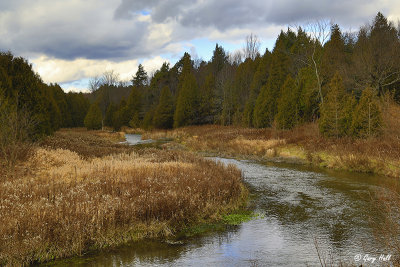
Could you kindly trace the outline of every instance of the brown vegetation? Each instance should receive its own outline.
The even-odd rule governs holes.
[[[15,172],[15,167],[18,161],[24,161],[30,156],[33,150],[33,146],[31,140],[33,138],[29,134],[35,123],[34,119],[30,115],[25,109],[17,110],[16,106],[10,105],[5,102],[4,103],[0,97],[0,177],[5,176],[12,176]]]
[[[125,140],[124,135],[118,132],[89,131],[83,128],[75,128],[73,129],[64,129],[57,132],[53,135],[48,137],[41,141],[40,146],[52,149],[66,149],[77,153],[81,156],[85,158],[100,157],[113,154],[122,153],[128,153],[134,150],[132,147],[116,143],[116,142]]]
[[[204,221],[216,220],[223,214],[239,207],[244,203],[246,192],[242,184],[241,172],[233,166],[227,166],[201,158],[187,152],[150,149],[134,152],[131,147],[113,144],[109,141],[92,135],[87,132],[64,130],[44,140],[41,147],[37,148],[33,156],[24,166],[31,171],[23,176],[11,179],[1,179],[0,187],[0,264],[15,265],[46,261],[51,259],[81,254],[85,251],[107,247],[147,237],[165,237],[173,235],[185,227]]]
[[[392,256],[390,260],[392,265],[389,266],[400,266],[400,220],[400,209],[399,211],[400,203],[400,198],[398,184],[396,190],[381,190],[375,193],[372,198],[373,208],[376,209],[375,214],[381,214],[381,216],[375,217],[370,217],[370,223],[375,226],[374,228],[374,236],[377,241],[384,245],[387,250]]]
[[[374,173],[395,177],[400,177],[400,127],[400,109],[398,105],[387,102],[384,114],[384,123],[381,136],[367,139],[339,138],[327,138],[320,135],[317,123],[311,123],[299,126],[291,130],[277,130],[273,128],[260,129],[246,128],[231,126],[220,126],[214,125],[185,127],[167,131],[154,131],[143,134],[144,139],[172,138],[177,142],[184,145],[191,150],[216,153],[227,156],[254,157],[265,159],[271,159],[275,158],[286,159],[296,158],[314,165],[331,168]]]

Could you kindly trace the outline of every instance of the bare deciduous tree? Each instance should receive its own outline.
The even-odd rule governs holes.
[[[242,51],[238,50],[234,51],[236,52],[230,53],[229,52],[228,58],[228,62],[232,65],[236,65],[236,66],[240,65],[243,61],[243,55]]]
[[[245,59],[249,58],[253,60],[259,55],[260,44],[261,44],[259,39],[258,36],[252,33],[246,37],[246,43],[244,49],[243,47],[243,51]]]
[[[94,76],[96,77],[92,77],[89,81],[89,88],[90,92],[93,92],[99,89],[99,88],[102,84],[102,79],[98,76]]]
[[[89,84],[88,86],[90,91],[93,92],[99,89],[102,85],[113,86],[117,86],[122,83],[121,82],[119,79],[119,74],[117,73],[113,70],[111,70],[104,72],[101,77],[97,76],[93,77],[89,80]]]
[[[101,81],[102,85],[115,86],[117,86],[119,82],[119,74],[115,72],[113,71],[115,70],[111,70],[104,72],[102,76]]]
[[[302,55],[291,55],[302,64],[312,67],[313,70],[317,79],[318,93],[321,103],[323,103],[322,85],[323,81],[320,72],[322,54],[321,52],[324,45],[328,40],[330,36],[330,27],[332,24],[331,22],[324,20],[316,20],[318,21],[308,23],[303,27],[306,31],[312,42],[309,51]],[[298,26],[293,26],[298,32],[303,29],[302,27]]]
[[[311,62],[314,69],[317,80],[319,93],[320,97],[321,103],[323,103],[322,87],[322,81],[320,73],[321,58],[322,54],[317,54],[318,47],[323,47],[328,40],[330,35],[330,27],[331,23],[325,20],[320,20],[313,23],[308,23],[307,28],[313,41],[313,49],[311,55]]]
[[[398,62],[400,61],[400,52],[399,33],[392,22],[388,22],[385,18],[378,15],[373,26],[367,25],[360,29],[353,57],[354,65],[354,71],[356,78],[356,87],[363,89],[366,87],[371,86],[377,93],[382,94],[389,90],[396,84],[400,82],[400,70]]]

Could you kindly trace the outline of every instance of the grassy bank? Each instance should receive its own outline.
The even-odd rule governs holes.
[[[394,177],[400,177],[400,135],[394,123],[383,135],[377,138],[364,139],[336,138],[325,138],[320,135],[316,122],[311,124],[303,125],[289,131],[281,131],[270,128],[266,129],[243,128],[239,127],[210,125],[204,126],[194,126],[165,131],[151,131],[143,134],[144,139],[174,138],[175,143],[165,145],[170,147],[179,145],[184,148],[194,151],[216,154],[222,156],[248,158],[263,160],[286,161],[310,164],[317,166],[335,169],[372,173]]]
[[[18,166],[20,177],[10,176],[0,180],[0,265],[18,265],[39,262],[81,254],[88,251],[115,246],[131,241],[146,238],[164,238],[172,236],[191,226],[206,222],[222,220],[224,215],[239,208],[244,202],[247,192],[243,185],[240,171],[234,167],[206,160],[187,152],[150,149],[136,150],[128,146],[115,144],[111,139],[118,136],[82,131],[64,130],[45,140],[35,150],[29,160]]]

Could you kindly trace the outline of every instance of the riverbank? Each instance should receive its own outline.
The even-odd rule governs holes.
[[[171,138],[175,142],[165,144],[165,148],[175,148],[225,157],[231,157],[251,159],[263,161],[276,161],[303,164],[309,164],[323,168],[378,174],[396,178],[400,177],[400,140],[397,133],[385,133],[382,137],[368,139],[332,138],[324,138],[319,133],[317,123],[300,126],[290,131],[281,131],[273,129],[260,129],[213,125],[184,127],[172,130],[157,130],[146,132],[142,135],[143,140],[150,138],[156,140],[162,138]]]
[[[0,265],[23,265],[83,254],[90,251],[113,247],[133,241],[149,238],[168,239],[193,226],[226,219],[225,215],[242,207],[246,203],[247,191],[243,185],[241,173],[237,168],[208,160],[184,151],[168,151],[151,148],[138,149],[130,146],[115,143],[119,134],[92,132],[81,130],[63,130],[44,140],[29,159],[18,167],[20,176],[11,176],[0,181]]]

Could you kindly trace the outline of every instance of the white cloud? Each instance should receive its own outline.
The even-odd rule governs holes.
[[[46,83],[64,83],[97,76],[101,76],[105,71],[112,70],[119,74],[119,78],[123,81],[129,81],[136,72],[138,67],[139,61],[135,59],[118,62],[107,60],[93,60],[81,58],[73,60],[68,60],[52,58],[42,55],[39,58],[32,60],[35,71],[39,73],[39,74]],[[162,63],[168,61],[168,60],[158,56],[143,61],[142,64],[147,72],[149,73],[153,72],[161,67]]]

